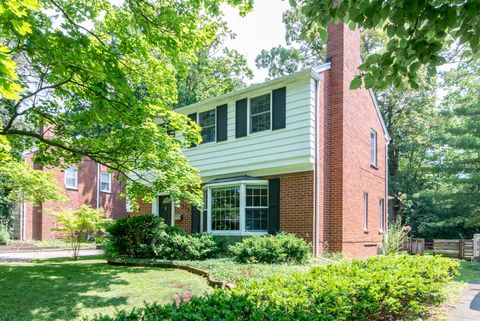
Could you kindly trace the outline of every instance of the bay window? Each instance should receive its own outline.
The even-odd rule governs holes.
[[[225,235],[266,234],[268,229],[268,181],[260,180],[252,180],[206,185],[204,188],[204,210],[207,216],[207,226],[206,230],[214,234]]]

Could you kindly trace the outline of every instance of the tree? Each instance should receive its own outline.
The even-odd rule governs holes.
[[[197,52],[214,39],[222,0],[178,1],[153,1],[131,0],[121,1],[45,0],[39,1],[42,11],[35,0],[21,1],[10,0],[1,4],[0,17],[2,24],[0,36],[3,41],[0,72],[2,81],[2,99],[0,103],[0,134],[15,153],[36,146],[34,162],[48,166],[62,166],[78,162],[82,157],[87,157],[118,172],[130,199],[136,200],[139,195],[148,201],[159,191],[169,192],[173,197],[200,204],[200,180],[197,171],[190,166],[181,149],[200,141],[199,128],[186,117],[172,111],[177,102],[176,78],[185,74],[188,64],[195,61]],[[225,0],[230,4],[237,5],[243,14],[251,8],[252,0]],[[17,62],[16,74],[13,69],[10,58]],[[30,126],[21,126],[22,121]]]
[[[52,214],[56,218],[58,227],[53,229],[62,233],[62,237],[70,244],[73,252],[73,256],[76,261],[78,259],[81,243],[89,241],[95,238],[99,239],[105,236],[106,225],[112,220],[104,217],[103,209],[94,209],[87,205],[83,205],[77,210],[68,209]]]
[[[221,22],[218,27],[215,38],[211,43],[201,48],[196,54],[196,60],[188,65],[186,73],[177,77],[178,85],[178,99],[177,106],[181,107],[224,94],[245,87],[245,80],[253,78],[253,73],[247,65],[246,58],[236,50],[234,50],[223,47],[225,39],[235,39],[235,34],[230,31],[225,23]]]
[[[446,94],[439,106],[441,120],[441,130],[437,130],[437,138],[430,143],[429,158],[423,169],[428,180],[426,188],[414,195],[408,217],[419,233],[435,237],[447,235],[453,238],[471,238],[472,234],[480,232],[480,83],[480,69],[478,65],[471,63],[461,63],[455,68],[443,74],[441,87]]]
[[[435,75],[436,67],[445,63],[446,60],[443,54],[451,45],[463,46],[462,57],[477,61],[480,56],[480,2],[476,0],[448,1],[448,0],[389,0],[389,1],[372,0],[346,1],[347,0],[331,1],[331,0],[291,0],[290,3],[298,8],[306,16],[307,28],[310,33],[319,35],[324,42],[328,36],[326,29],[329,23],[342,21],[351,28],[359,27],[365,30],[383,28],[389,39],[383,51],[370,54],[360,67],[360,72],[357,79],[362,80],[365,87],[387,88],[390,84],[397,87],[405,85],[405,78],[414,89],[419,86],[416,80],[418,70],[424,65],[428,70],[429,75]],[[352,89],[362,85],[362,81],[352,81]]]

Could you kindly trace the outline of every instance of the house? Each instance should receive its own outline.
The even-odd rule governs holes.
[[[50,213],[64,209],[78,209],[84,204],[90,205],[93,208],[103,208],[107,217],[115,218],[127,215],[127,211],[125,199],[117,197],[124,191],[121,186],[112,173],[108,172],[105,166],[99,164],[88,158],[84,158],[77,166],[71,166],[64,170],[57,168],[46,168],[32,162],[35,151],[30,151],[25,154],[25,161],[32,165],[35,169],[53,172],[59,189],[63,191],[68,196],[68,200],[63,202],[48,202],[38,205],[34,205],[27,203],[21,204],[15,218],[14,229],[14,236],[19,239],[24,240],[47,240],[56,238],[57,234],[52,229],[56,227],[56,219]]]
[[[357,73],[360,62],[360,33],[340,24],[328,28],[327,62],[322,65],[178,109],[179,113],[185,114],[201,126],[203,142],[184,151],[192,166],[198,168],[203,182],[204,206],[201,210],[183,202],[176,202],[167,195],[159,195],[152,204],[142,204],[139,213],[152,213],[164,217],[167,223],[176,225],[188,232],[209,232],[216,235],[235,237],[273,233],[280,231],[291,232],[311,242],[314,254],[318,255],[326,251],[340,251],[349,256],[364,257],[375,255],[386,229],[387,169],[387,151],[389,136],[372,91],[364,89],[349,90],[350,82]]]

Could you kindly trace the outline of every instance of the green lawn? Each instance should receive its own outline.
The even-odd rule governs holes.
[[[14,320],[18,321],[29,320],[80,320],[85,316],[92,316],[97,313],[111,314],[120,309],[130,309],[134,306],[142,306],[144,302],[152,302],[165,303],[172,302],[174,296],[183,294],[184,296],[199,295],[211,290],[203,278],[185,271],[155,268],[129,267],[115,267],[107,265],[105,261],[98,258],[76,262],[61,260],[50,262],[17,264],[0,264],[0,321]]]
[[[328,261],[319,259],[317,260],[312,260],[306,264],[241,264],[236,262],[229,258],[222,258],[218,259],[212,259],[201,261],[170,261],[151,259],[144,260],[130,259],[125,259],[125,261],[136,262],[140,261],[143,262],[160,263],[164,262],[181,264],[197,268],[209,272],[214,279],[218,280],[237,281],[241,279],[245,279],[249,280],[257,278],[261,278],[269,276],[273,274],[290,274],[296,272],[307,272],[310,268],[328,263]]]

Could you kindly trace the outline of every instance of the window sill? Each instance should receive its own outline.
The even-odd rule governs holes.
[[[255,236],[268,235],[268,231],[261,231],[251,232],[245,231],[247,232],[233,231],[209,231],[211,232],[207,232],[215,236]]]
[[[99,191],[102,193],[111,194],[112,192],[113,191],[101,190]]]
[[[73,191],[78,191],[78,187],[71,187],[65,186],[65,189]]]

